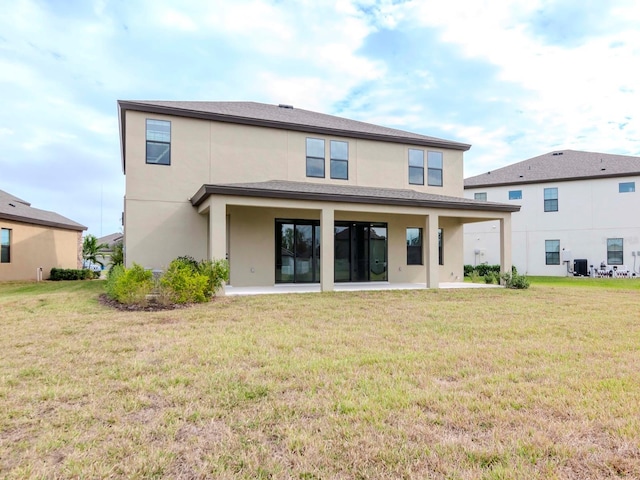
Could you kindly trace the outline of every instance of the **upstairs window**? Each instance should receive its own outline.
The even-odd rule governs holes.
[[[306,138],[306,177],[312,177],[325,178],[325,140],[314,138]]]
[[[611,238],[607,240],[607,264],[612,265],[623,265],[623,238]]]
[[[635,192],[635,182],[623,182],[619,183],[619,193],[630,193]]]
[[[423,265],[422,228],[406,228],[407,252],[407,265]]]
[[[330,145],[330,178],[335,179],[348,179],[348,142],[331,140]]]
[[[558,212],[558,188],[544,188],[544,212]]]
[[[545,265],[560,265],[560,240],[545,240]]]
[[[478,192],[474,193],[474,199],[477,200],[483,201],[487,201],[487,193],[485,192]]]
[[[170,165],[171,127],[171,122],[159,120],[147,119],[146,122],[146,164]]]
[[[424,151],[420,150],[413,149],[409,149],[409,184],[420,185],[424,185]]]
[[[2,228],[0,231],[0,263],[10,263],[11,236],[11,229]]]
[[[513,191],[509,191],[508,196],[509,200],[518,200],[522,199],[522,190],[511,190]]]
[[[441,152],[436,152],[428,151],[428,186],[443,186],[443,156]]]

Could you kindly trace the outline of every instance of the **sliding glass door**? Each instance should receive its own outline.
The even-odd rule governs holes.
[[[387,223],[346,222],[336,222],[334,231],[335,235],[335,262],[334,269],[336,282],[353,282],[386,281],[388,277],[387,272]]]
[[[318,221],[308,220],[285,220],[277,219],[275,227],[276,237],[275,241],[276,249],[276,273],[275,277],[276,283],[311,283],[320,281],[320,229]]]

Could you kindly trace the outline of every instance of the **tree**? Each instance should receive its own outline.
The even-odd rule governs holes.
[[[103,243],[98,244],[98,239],[93,235],[89,234],[84,238],[83,243],[83,256],[85,267],[87,263],[91,263],[98,264],[104,267],[104,263],[97,258],[99,257],[103,257],[102,253],[99,252],[102,250],[108,248],[108,245]]]
[[[120,265],[124,265],[124,246],[122,241],[119,241],[114,244],[114,246],[111,256],[110,266]]]

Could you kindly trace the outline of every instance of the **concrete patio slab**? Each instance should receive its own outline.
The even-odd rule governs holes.
[[[224,290],[224,294],[229,296],[240,295],[284,294],[297,293],[321,293],[320,284],[276,284],[278,285],[259,287],[234,287],[230,285],[225,286]],[[414,290],[427,289],[426,283],[396,283],[392,284],[387,282],[368,282],[364,283],[338,283],[334,286],[335,291],[372,291],[395,290]],[[439,284],[439,289],[504,288],[501,286],[476,283],[460,282],[444,282]]]

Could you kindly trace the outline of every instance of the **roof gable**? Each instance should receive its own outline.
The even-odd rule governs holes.
[[[491,186],[498,186],[556,181],[566,181],[615,177],[634,175],[640,175],[640,157],[570,150],[561,150],[548,153],[492,171],[465,179],[464,184],[464,189]]]

